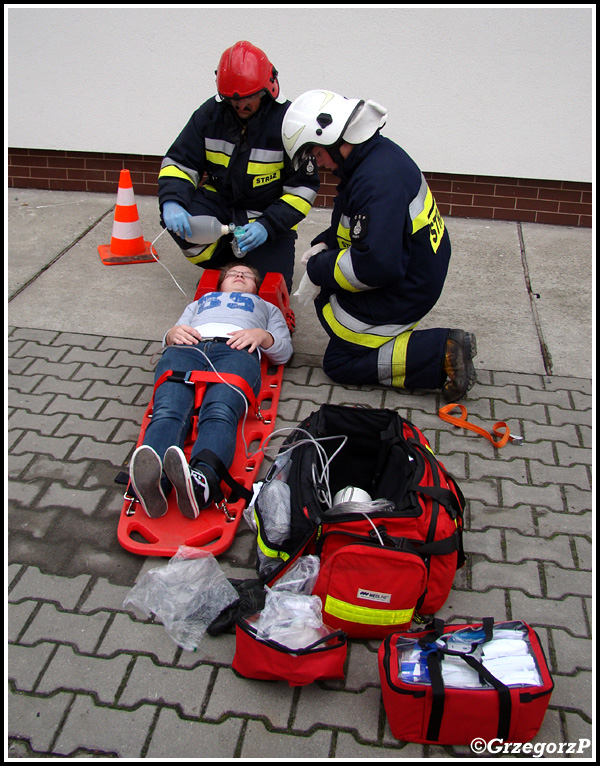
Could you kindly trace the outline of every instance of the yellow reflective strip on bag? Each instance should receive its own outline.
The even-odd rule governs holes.
[[[359,606],[342,601],[327,594],[324,608],[324,612],[336,618],[351,622],[368,625],[397,625],[409,623],[412,619],[414,609],[393,610],[379,609]]]
[[[289,554],[279,550],[268,547],[261,537],[260,530],[260,520],[255,510],[254,512],[254,517],[257,528],[257,543],[262,553],[269,558],[279,558],[286,562],[290,558]]]
[[[207,161],[217,165],[221,165],[225,167],[228,167],[231,158],[227,155],[219,152],[206,151],[206,157]]]
[[[158,178],[180,178],[192,183],[195,187],[194,183],[188,174],[173,165],[170,165],[160,170]]]
[[[393,339],[393,337],[381,336],[355,332],[342,325],[335,317],[330,302],[323,309],[323,317],[336,336],[351,343],[371,348],[378,348]]]

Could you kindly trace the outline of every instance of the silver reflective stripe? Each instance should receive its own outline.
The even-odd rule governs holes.
[[[231,156],[234,150],[235,146],[234,144],[223,140],[209,138],[205,138],[205,148],[210,151],[222,153],[228,155],[226,156]]]
[[[378,351],[377,366],[377,372],[379,383],[383,385],[390,386],[392,385],[392,365],[394,345],[394,341],[391,341],[380,347]]]
[[[349,314],[340,307],[336,296],[333,293],[330,298],[330,303],[335,319],[341,324],[352,332],[369,334],[378,337],[385,337],[394,338],[398,335],[414,326],[414,323],[402,325],[388,324],[390,325],[376,325],[364,323]]]
[[[425,177],[421,174],[422,181],[417,196],[413,199],[409,205],[409,212],[411,220],[414,221],[423,210],[428,190],[428,186]]]
[[[289,194],[297,196],[306,201],[311,205],[313,204],[317,196],[317,192],[307,187],[297,187],[283,186],[283,194]]]
[[[350,229],[351,221],[350,217],[345,215],[342,215],[340,219],[339,226],[343,227],[344,229],[348,230]]]
[[[359,291],[374,290],[374,287],[361,282],[356,276],[354,270],[350,250],[346,250],[338,259],[336,264],[345,279],[350,285],[350,286]]]
[[[174,166],[184,173],[189,176],[191,180],[197,188],[200,178],[200,176],[198,172],[179,163],[168,157],[165,157],[161,164],[161,170],[166,167],[170,166]]]
[[[284,152],[282,151],[267,150],[261,149],[252,149],[250,153],[249,160],[251,162],[274,163],[284,161]]]

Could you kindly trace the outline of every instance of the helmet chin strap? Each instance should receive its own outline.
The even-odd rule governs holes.
[[[340,150],[342,144],[344,143],[343,138],[340,138],[335,144],[330,147],[324,147],[329,154],[331,158],[339,168],[346,161]]]

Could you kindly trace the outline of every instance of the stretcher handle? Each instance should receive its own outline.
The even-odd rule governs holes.
[[[480,427],[467,421],[468,412],[465,406],[461,404],[451,403],[439,409],[438,414],[441,419],[457,427],[461,427],[479,434],[483,436],[491,442],[494,447],[498,449],[503,447],[507,444],[509,440],[518,443],[522,441],[521,437],[516,437],[511,435],[508,425],[503,421],[496,422],[492,427],[493,434]],[[453,416],[449,414],[455,407],[460,409],[460,416]],[[497,440],[493,437],[499,437]]]

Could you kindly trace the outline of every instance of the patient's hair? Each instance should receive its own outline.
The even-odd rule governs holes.
[[[229,271],[242,265],[252,272],[256,286],[257,294],[259,290],[262,282],[262,277],[257,269],[244,263],[236,262],[231,262],[221,268],[217,283],[217,290],[221,290],[221,286]]]

